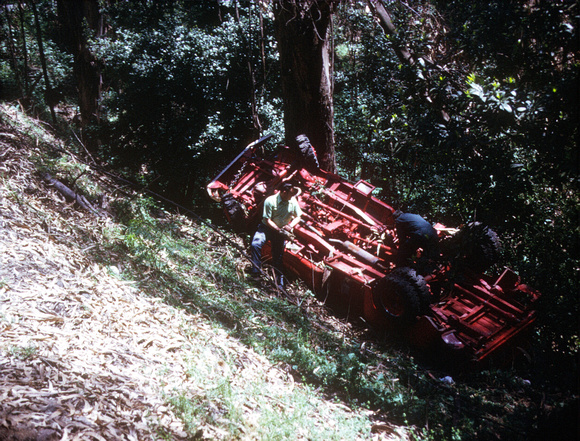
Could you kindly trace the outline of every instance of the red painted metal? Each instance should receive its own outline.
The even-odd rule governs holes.
[[[428,274],[405,276],[397,275],[399,284],[386,285],[382,282],[398,273],[392,260],[397,250],[397,238],[394,230],[393,207],[371,195],[375,187],[365,181],[351,183],[334,174],[321,171],[314,173],[298,166],[299,160],[287,147],[280,150],[275,158],[263,158],[256,153],[256,148],[268,141],[266,137],[251,144],[207,186],[209,196],[220,202],[226,193],[238,203],[237,219],[232,213],[227,213],[232,222],[251,233],[260,220],[264,198],[276,192],[280,183],[289,182],[303,190],[297,199],[304,213],[301,223],[294,230],[295,238],[287,243],[284,256],[285,268],[301,279],[335,310],[354,319],[361,319],[379,329],[392,330],[397,327],[405,332],[412,344],[426,348],[438,345],[465,353],[474,360],[481,361],[511,342],[534,323],[536,314],[533,307],[540,294],[520,283],[518,275],[508,268],[497,278],[474,273],[460,265],[456,266],[443,255]],[[420,297],[409,304],[405,298],[406,293],[394,292],[392,286],[423,285],[429,298]],[[402,321],[400,317],[413,311],[408,305],[426,303],[419,313]],[[436,224],[442,238],[452,236],[457,230]],[[263,254],[268,259],[269,247],[264,247]]]

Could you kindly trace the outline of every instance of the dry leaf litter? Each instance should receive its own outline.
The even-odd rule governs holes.
[[[221,424],[204,424],[192,437],[168,404],[167,397],[179,394],[192,399],[205,396],[207,389],[227,383],[245,389],[257,378],[268,383],[268,396],[244,395],[244,403],[239,403],[242,425],[238,429],[239,439],[252,439],[252,426],[259,424],[262,406],[269,406],[281,412],[292,412],[284,397],[298,387],[286,373],[203,319],[144,295],[134,284],[118,279],[115,269],[97,264],[86,256],[87,244],[104,240],[101,233],[111,221],[75,209],[38,177],[30,158],[34,149],[24,148],[19,135],[0,125],[0,440],[117,440],[184,439],[229,439]],[[344,405],[321,400],[312,406],[320,413],[320,425],[333,425],[333,418],[349,418],[353,412]],[[374,425],[376,434],[372,435],[369,421],[369,439],[409,439],[404,430],[390,425]],[[205,368],[203,384],[191,377],[189,369],[198,359]],[[296,439],[307,439],[308,433],[296,433]]]

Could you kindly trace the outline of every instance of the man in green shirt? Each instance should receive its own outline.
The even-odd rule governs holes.
[[[264,205],[262,221],[253,237],[251,247],[252,267],[250,273],[258,276],[261,272],[261,254],[263,245],[266,241],[270,240],[272,247],[272,253],[273,265],[277,273],[276,281],[279,286],[284,287],[283,264],[283,255],[285,244],[286,234],[291,231],[300,220],[302,212],[294,195],[299,191],[289,183],[284,183],[281,188],[279,193],[270,196],[265,200]]]

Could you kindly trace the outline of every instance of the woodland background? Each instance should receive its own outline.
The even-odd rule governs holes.
[[[218,212],[204,192],[205,185],[250,141],[272,132],[276,143],[284,143],[289,125],[284,109],[293,91],[284,86],[279,64],[287,51],[307,51],[305,47],[277,41],[275,8],[303,8],[285,24],[311,30],[325,13],[330,19],[332,130],[329,145],[314,146],[333,153],[327,164],[350,180],[364,179],[377,186],[376,195],[395,207],[424,215],[427,219],[454,226],[476,220],[487,224],[501,236],[504,245],[502,263],[513,267],[527,283],[543,292],[530,357],[535,375],[553,386],[578,394],[577,372],[579,336],[580,239],[578,177],[579,66],[578,1],[459,1],[382,1],[394,25],[387,33],[371,7],[378,2],[348,1],[95,1],[38,0],[34,1],[0,1],[0,99],[45,120],[51,128],[84,148],[87,155],[105,167],[218,222]]]

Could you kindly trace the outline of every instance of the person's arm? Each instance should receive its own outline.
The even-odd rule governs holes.
[[[300,216],[293,218],[291,222],[284,227],[284,229],[287,229],[288,231],[292,231],[293,228],[300,222],[301,218]]]
[[[294,218],[283,228],[291,232],[293,229],[301,220],[302,211],[297,201],[294,198],[295,207],[294,214],[295,214]]]
[[[280,232],[281,230],[272,220],[268,218],[264,218],[264,221],[268,227],[269,227],[275,231]]]

